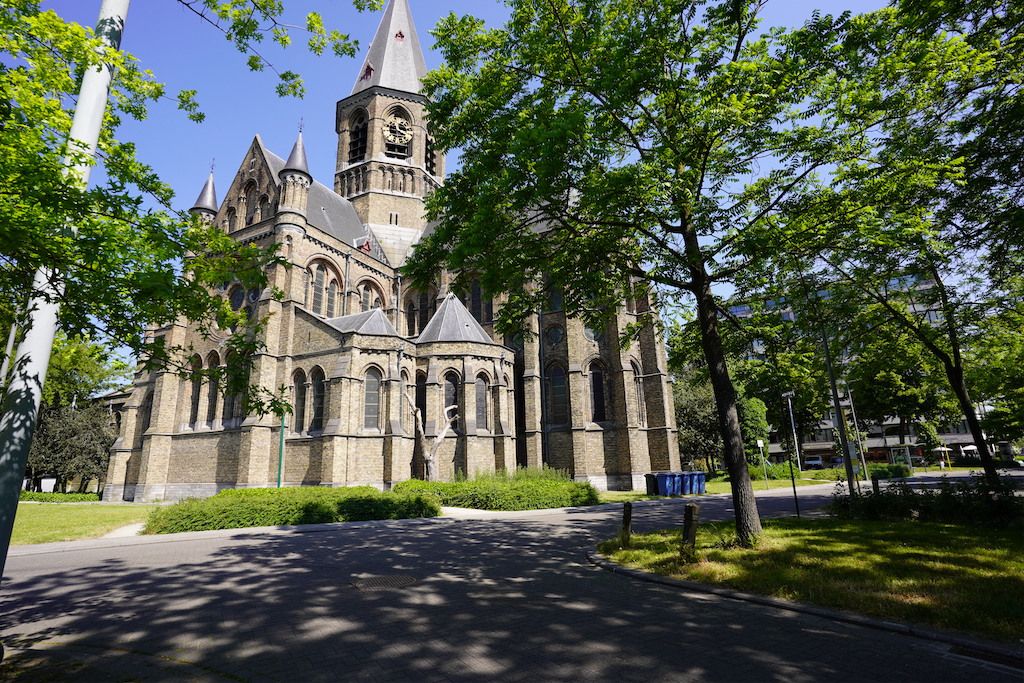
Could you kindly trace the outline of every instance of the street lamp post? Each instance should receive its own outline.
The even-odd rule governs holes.
[[[787,400],[791,425],[794,452],[798,463],[800,462],[800,454],[798,441],[792,404],[793,392],[789,391],[782,394]],[[798,498],[795,481],[795,476],[792,461],[790,457],[789,464],[794,501],[797,517],[800,518],[800,512]]]

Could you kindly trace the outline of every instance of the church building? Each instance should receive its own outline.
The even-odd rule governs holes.
[[[264,246],[275,244],[290,267],[274,266],[266,291],[247,291],[235,284],[223,292],[233,307],[267,319],[263,349],[251,367],[251,381],[271,391],[285,385],[293,410],[283,427],[277,415],[245,415],[241,397],[226,395],[215,382],[186,379],[172,370],[139,373],[120,417],[121,433],[114,444],[104,491],[105,500],[156,501],[208,496],[227,488],[276,486],[279,476],[284,486],[373,486],[384,490],[405,479],[424,477],[424,460],[416,445],[414,407],[418,408],[429,444],[446,429],[437,460],[438,478],[548,465],[601,488],[626,489],[642,486],[644,472],[680,468],[671,387],[661,333],[646,327],[627,350],[617,340],[626,326],[651,305],[647,300],[625,301],[603,329],[593,329],[565,314],[556,295],[530,321],[527,333],[502,339],[492,323],[504,300],[473,282],[466,291],[453,291],[451,275],[440,269],[433,287],[419,292],[402,280],[402,265],[431,227],[425,221],[424,198],[444,181],[445,157],[433,145],[420,82],[427,68],[407,0],[390,0],[351,93],[336,105],[337,172],[328,186],[312,178],[301,132],[286,160],[267,148],[259,136],[253,140],[221,203],[217,201],[212,172],[192,211],[239,240]],[[204,335],[184,320],[156,331],[170,346],[194,349],[188,364],[196,370],[230,363],[225,334]]]

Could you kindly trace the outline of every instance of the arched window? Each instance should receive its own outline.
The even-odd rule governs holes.
[[[246,392],[249,384],[249,377],[248,368],[242,368],[242,376],[232,379],[230,373],[228,383],[225,389],[225,394],[223,404],[222,421],[225,428],[238,426],[245,415]],[[226,366],[230,372],[234,367],[234,372],[238,373],[238,357],[233,353],[229,353],[226,359]],[[239,390],[232,390],[232,386],[238,386]]]
[[[350,133],[348,163],[352,163],[364,160],[367,152],[368,130],[368,120],[365,111],[359,111],[354,115],[350,121]]]
[[[589,373],[590,379],[591,413],[592,422],[602,422],[607,420],[606,403],[605,373],[603,368],[599,363],[595,362],[590,365]]]
[[[326,384],[323,371],[319,368],[315,368],[310,374],[310,378],[312,394],[312,413],[309,427],[310,431],[322,431],[324,422]]]
[[[378,288],[369,282],[365,282],[360,285],[358,289],[360,296],[361,311],[365,312],[377,308],[383,308],[383,298]]]
[[[306,375],[302,370],[297,370],[293,376],[293,409],[292,428],[294,433],[302,433],[305,426],[306,398],[307,394]]]
[[[384,121],[385,153],[388,158],[405,159],[411,156],[412,124],[408,113],[400,107],[395,107],[389,111]]]
[[[434,313],[433,299],[428,292],[424,292],[419,295],[419,324],[418,328],[420,332],[425,328]]]
[[[646,408],[643,383],[644,381],[643,374],[639,365],[635,362],[630,362],[634,376],[634,386],[635,398],[637,405],[637,417],[639,426],[646,426]]]
[[[257,194],[257,188],[255,183],[251,183],[246,186],[245,193],[246,217],[246,225],[252,224],[255,216],[259,208],[259,200]]]
[[[368,429],[380,430],[381,396],[381,384],[382,374],[377,368],[372,367],[367,370],[364,379],[364,415],[363,428]]]
[[[195,428],[199,420],[200,403],[202,386],[202,359],[197,355],[192,358],[190,370],[191,374],[190,383],[191,387],[190,408],[188,423],[191,428]]]
[[[559,365],[552,365],[548,370],[548,422],[553,425],[563,425],[568,423],[568,406],[567,379],[565,369]]]
[[[216,419],[216,412],[219,400],[219,376],[216,372],[211,372],[209,383],[206,411],[206,423],[212,427]],[[208,356],[207,363],[208,368],[212,370],[219,368],[220,363],[218,354],[214,352]]]
[[[489,430],[488,417],[488,379],[485,375],[481,374],[477,376],[475,384],[476,400],[476,425],[477,429]]]
[[[407,305],[406,310],[407,336],[413,336],[417,334],[416,321],[416,310],[412,301],[410,300]]]
[[[483,322],[482,299],[482,289],[479,280],[474,279],[471,284],[470,291],[470,300],[469,304],[470,311],[474,318],[479,322]]]
[[[415,393],[414,400],[417,409],[423,422],[424,428],[426,427],[427,413],[427,404],[426,375],[422,372],[416,372]]]
[[[442,408],[445,414],[452,416],[452,424],[457,430],[460,426],[459,416],[461,412],[461,406],[459,386],[460,382],[460,377],[456,372],[452,371],[444,375],[444,404]],[[448,413],[449,407],[455,406],[459,409]]]
[[[326,268],[322,265],[318,265],[315,271],[313,283],[312,302],[312,308],[313,312],[319,315],[323,315],[324,297],[324,291],[326,276]]]
[[[234,231],[237,227],[237,210],[233,207],[228,209],[227,216],[227,226],[230,231]]]
[[[335,317],[337,314],[337,304],[338,292],[339,290],[337,281],[332,279],[328,287],[327,305],[326,312],[327,317]]]
[[[269,197],[267,195],[263,195],[260,199],[259,204],[259,220],[266,220],[271,217],[271,210]]]
[[[139,427],[139,436],[144,435],[151,425],[153,401],[153,391],[149,390],[145,395],[138,412]]]

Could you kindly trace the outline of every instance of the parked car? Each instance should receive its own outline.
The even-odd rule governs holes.
[[[840,468],[844,467],[845,461],[843,457],[839,456],[832,458],[830,462],[830,467],[835,468]]]
[[[804,461],[804,469],[824,469],[825,465],[824,460],[822,456],[805,456]]]

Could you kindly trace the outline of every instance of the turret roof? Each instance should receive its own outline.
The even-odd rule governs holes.
[[[459,299],[453,293],[449,293],[439,307],[437,311],[420,334],[415,340],[417,344],[436,342],[479,342],[493,344],[493,340],[470,313]]]

